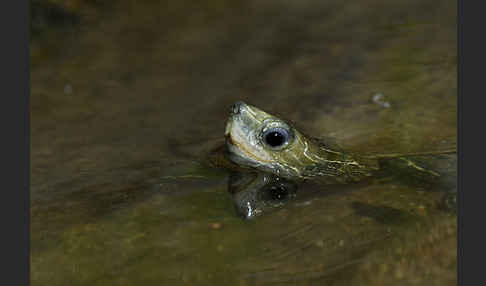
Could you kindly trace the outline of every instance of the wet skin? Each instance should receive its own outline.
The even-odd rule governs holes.
[[[361,156],[342,151],[322,141],[305,136],[291,124],[254,106],[238,101],[231,106],[230,115],[227,121],[225,130],[226,146],[226,152],[228,159],[240,166],[274,174],[280,177],[293,180],[317,179],[325,183],[339,183],[356,182],[373,175],[375,171],[379,170],[383,161],[397,160],[411,168],[420,172],[440,176],[437,173],[424,169],[405,157],[418,154],[388,154]],[[442,154],[455,152],[455,149],[436,152],[429,152],[429,154]]]
[[[356,181],[371,175],[373,170],[377,169],[377,160],[367,160],[329,148],[326,144],[305,136],[289,123],[246,103],[240,101],[233,104],[226,126],[225,134],[228,158],[238,165],[272,173],[278,176],[291,179],[305,179],[319,177],[330,183]]]

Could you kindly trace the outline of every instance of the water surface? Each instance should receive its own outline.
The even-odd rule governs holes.
[[[447,149],[456,143],[456,3],[452,1],[367,1],[358,6],[354,2],[330,1],[164,1],[118,1],[103,5],[95,1],[71,1],[67,5],[55,0],[44,3],[31,1],[39,7],[31,42],[31,139],[31,280],[33,285],[258,285],[266,284],[313,285],[456,285],[456,217],[454,210],[456,155],[417,158],[443,176],[432,183],[413,176],[384,176],[357,184],[341,186],[302,185],[291,201],[252,220],[241,219],[228,188],[229,171],[210,168],[198,162],[222,137],[230,103],[240,99],[288,119],[313,137],[332,137],[345,148],[358,153],[410,152]]]

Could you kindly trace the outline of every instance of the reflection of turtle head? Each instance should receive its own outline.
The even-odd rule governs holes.
[[[230,175],[228,190],[233,194],[233,197],[238,214],[248,219],[259,215],[274,208],[282,206],[287,203],[290,199],[294,198],[296,194],[297,186],[294,182],[276,176],[272,174],[264,173],[242,172],[235,172]]]
[[[317,145],[306,138],[297,130],[288,123],[255,107],[239,101],[233,104],[231,108],[231,113],[226,125],[225,135],[226,139],[226,144],[230,159],[241,166],[256,168],[263,171],[268,171],[283,177],[300,177],[303,168],[319,161],[315,155],[318,148]]]

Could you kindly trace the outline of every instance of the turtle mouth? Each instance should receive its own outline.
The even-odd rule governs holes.
[[[270,160],[266,160],[258,157],[253,154],[243,146],[243,145],[236,141],[231,137],[231,133],[227,133],[229,134],[225,134],[226,148],[228,155],[230,155],[230,159],[236,163],[240,165],[255,166],[267,163],[270,163]]]
[[[230,136],[231,130],[232,129],[233,117],[231,114],[230,116],[226,122],[225,130],[224,134],[226,138],[227,137]]]
[[[232,107],[232,111],[226,122],[225,131],[224,135],[225,139],[227,154],[230,160],[241,166],[256,166],[270,162],[269,160],[261,158],[250,149],[253,146],[247,145],[248,135],[244,131],[248,128],[244,121],[240,121],[246,118],[248,108],[245,104],[240,102]],[[253,120],[253,117],[249,118]],[[244,132],[244,135],[240,134]]]
[[[227,133],[229,134],[225,134],[226,144],[229,145],[235,146],[235,142],[234,144],[232,137],[231,138],[231,134]]]

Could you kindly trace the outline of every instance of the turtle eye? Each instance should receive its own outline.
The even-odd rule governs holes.
[[[272,201],[284,201],[289,195],[289,191],[283,186],[280,185],[276,186],[272,186],[268,191]]]
[[[263,139],[265,143],[269,146],[273,148],[276,148],[281,147],[287,144],[289,140],[289,133],[286,129],[278,127],[273,127],[275,128],[270,128],[263,133]]]

